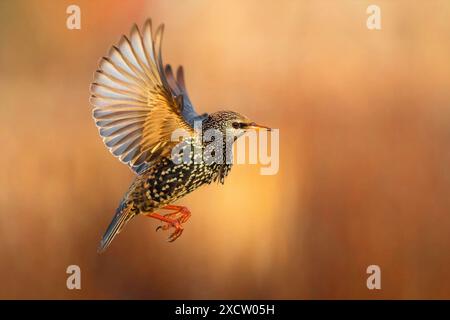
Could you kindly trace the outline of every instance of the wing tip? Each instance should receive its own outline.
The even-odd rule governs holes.
[[[161,42],[163,35],[165,26],[164,23],[161,23],[157,28],[155,34],[155,39],[160,39],[159,42]]]
[[[144,22],[144,27],[149,26],[151,29],[152,25],[152,20],[151,18],[147,18]]]

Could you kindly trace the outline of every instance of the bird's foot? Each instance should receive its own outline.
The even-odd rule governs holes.
[[[179,206],[174,206],[170,205],[162,208],[164,209],[171,210],[176,210],[168,214],[163,215],[156,213],[150,213],[145,216],[155,218],[165,223],[162,225],[157,227],[156,231],[161,230],[167,230],[171,228],[175,228],[175,231],[168,237],[167,241],[172,242],[176,240],[182,234],[184,229],[181,223],[185,223],[189,218],[191,214],[189,210],[185,207]]]
[[[171,233],[167,240],[168,242],[172,242],[176,240],[179,236],[180,237],[184,230],[184,229],[180,222],[176,220],[175,219],[173,223],[167,223],[161,226],[158,226],[156,230],[157,231],[161,229],[164,230],[166,230],[172,227],[176,229],[175,230],[173,233]]]

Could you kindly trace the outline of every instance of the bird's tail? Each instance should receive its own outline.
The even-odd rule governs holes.
[[[121,230],[130,219],[134,216],[132,209],[131,211],[132,206],[126,204],[126,201],[122,201],[118,208],[117,207],[116,212],[101,241],[97,251],[98,253],[102,253],[107,249],[114,238]]]

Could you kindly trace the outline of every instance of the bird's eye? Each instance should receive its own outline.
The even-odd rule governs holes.
[[[232,125],[233,128],[236,129],[240,128],[240,124],[237,122],[233,122]]]

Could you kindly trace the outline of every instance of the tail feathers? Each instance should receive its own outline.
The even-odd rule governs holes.
[[[129,220],[133,217],[131,209],[131,206],[127,206],[123,201],[117,209],[114,217],[107,229],[101,241],[97,252],[100,253],[104,252],[109,246],[114,238],[121,230]]]

